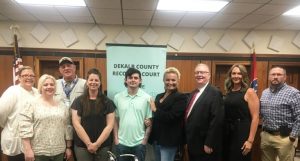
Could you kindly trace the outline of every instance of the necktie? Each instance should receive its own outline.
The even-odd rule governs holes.
[[[66,83],[64,90],[67,97],[68,99],[72,90],[71,85],[71,83]]]
[[[189,112],[190,111],[193,104],[193,102],[194,102],[196,97],[199,92],[198,88],[194,93],[186,109],[185,114],[185,122],[187,120]]]

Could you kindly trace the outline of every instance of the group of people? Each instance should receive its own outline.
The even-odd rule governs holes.
[[[269,74],[270,87],[264,90],[260,100],[254,90],[249,87],[249,78],[245,66],[236,63],[229,69],[224,85],[226,93],[223,97],[219,89],[210,84],[211,71],[207,64],[199,64],[195,67],[194,74],[197,88],[189,94],[184,94],[178,90],[181,75],[178,69],[171,67],[166,69],[163,76],[164,92],[157,95],[155,99],[140,88],[142,84],[141,72],[134,68],[129,68],[125,73],[124,84],[126,89],[116,94],[112,101],[102,92],[102,80],[101,73],[95,68],[89,70],[86,79],[78,78],[76,74],[76,67],[72,59],[68,57],[64,57],[59,60],[59,70],[64,78],[56,80],[52,75],[44,74],[38,79],[38,89],[34,88],[35,75],[31,67],[23,66],[19,72],[19,84],[8,88],[2,95],[0,99],[0,125],[3,129],[1,136],[1,145],[3,153],[7,155],[9,161],[56,161],[69,160],[73,155],[77,161],[106,161],[108,157],[108,152],[114,143],[115,151],[121,161],[130,160],[133,155],[140,161],[145,161],[147,143],[153,144],[155,161],[174,161],[176,153],[184,146],[187,150],[189,161],[250,161],[252,148],[260,117],[262,121],[261,141],[262,161],[275,161],[277,157],[282,161],[292,161],[300,130],[300,91],[286,84],[286,70],[281,67],[272,67]]]

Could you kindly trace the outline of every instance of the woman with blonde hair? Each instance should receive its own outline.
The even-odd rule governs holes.
[[[174,67],[170,67],[165,70],[163,80],[164,84],[165,92],[158,94],[155,99],[155,102],[151,101],[151,109],[153,113],[153,124],[151,133],[150,137],[150,141],[154,144],[155,153],[155,157],[156,161],[174,161],[175,157],[177,151],[179,146],[183,143],[183,134],[184,130],[183,128],[184,114],[187,101],[187,97],[182,93],[178,91],[178,89],[180,78],[180,72]]]
[[[55,101],[54,96],[56,89],[56,81],[54,77],[50,75],[45,74],[40,77],[38,84],[38,91],[40,92],[41,96],[29,102],[20,113],[20,123],[19,127],[20,131],[20,135],[23,144],[25,157],[25,161],[63,161],[64,156],[68,160],[73,155],[70,149],[71,145],[72,135],[72,129],[69,128],[70,122],[70,117],[68,109],[63,102]]]
[[[224,161],[251,161],[251,151],[256,133],[259,120],[259,100],[257,95],[253,89],[249,87],[249,80],[247,71],[245,66],[239,64],[235,64],[229,69],[225,83],[225,87],[226,93],[224,101],[225,112],[224,141]]]

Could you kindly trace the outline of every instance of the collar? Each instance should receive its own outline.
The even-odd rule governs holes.
[[[76,74],[75,80],[74,78],[70,83],[73,84],[76,82],[77,82],[78,78]],[[67,80],[66,82],[63,78],[62,81],[63,79],[63,84],[66,85],[67,84]]]
[[[141,89],[139,87],[138,90],[136,94],[134,95],[130,95],[128,92],[128,88],[126,91],[126,96],[131,97],[140,96],[141,94]]]
[[[283,83],[278,86],[270,86],[270,91],[273,93],[275,93],[279,91],[285,86],[286,86],[286,83]]]
[[[199,88],[198,87],[199,92],[204,91],[204,89],[208,86],[209,82],[207,82],[203,87]]]

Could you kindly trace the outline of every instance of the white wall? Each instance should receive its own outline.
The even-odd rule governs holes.
[[[114,43],[114,40],[119,33],[123,30],[129,34],[133,39],[133,44],[146,44],[140,37],[147,29],[147,27],[137,26],[122,26],[100,25],[99,28],[106,34],[106,38],[98,45],[96,45],[88,38],[87,34],[94,26],[94,24],[77,24],[55,23],[43,23],[41,24],[49,30],[50,34],[43,43],[39,43],[30,33],[38,23],[36,22],[12,22],[0,21],[0,31],[1,35],[0,40],[0,47],[12,47],[4,39],[3,32],[10,32],[9,27],[14,24],[20,26],[19,31],[21,35],[19,42],[19,47],[48,48],[71,49],[105,50],[105,43]],[[177,28],[155,27],[151,27],[159,36],[153,45],[166,45],[171,37],[172,33],[176,33],[184,38],[184,42],[178,52],[207,53],[243,53],[247,54],[251,53],[251,49],[242,41],[249,31],[245,30],[220,30],[204,29],[211,38],[209,42],[202,48],[193,40],[193,36],[199,32],[199,29],[191,28]],[[298,33],[298,31],[266,31],[258,30],[253,32],[257,35],[255,42],[255,49],[257,54],[300,54],[300,49],[292,43],[293,40]],[[76,34],[79,41],[70,47],[66,47],[61,39],[60,34],[71,27]],[[226,51],[219,46],[218,43],[224,33],[227,33],[235,42],[232,48],[228,51]],[[280,51],[277,52],[268,48],[268,46],[272,36],[277,36],[284,42],[281,46],[279,44]],[[168,46],[168,51],[171,52],[178,51]]]

